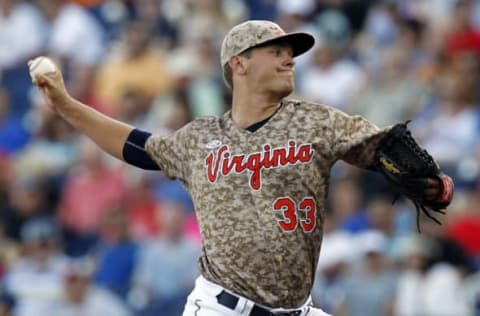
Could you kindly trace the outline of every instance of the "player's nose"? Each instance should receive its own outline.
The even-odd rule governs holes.
[[[293,58],[292,54],[288,53],[284,53],[283,55],[282,66],[289,68],[293,68],[295,64],[294,58]]]
[[[295,64],[295,62],[293,58],[294,57],[289,56],[291,57],[288,57],[285,63],[286,66],[290,68],[293,68]]]

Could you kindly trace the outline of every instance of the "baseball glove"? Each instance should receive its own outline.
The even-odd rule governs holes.
[[[381,172],[389,183],[399,194],[405,196],[412,201],[416,208],[417,216],[417,228],[420,233],[420,212],[423,212],[430,219],[441,225],[440,221],[431,214],[436,213],[445,214],[444,210],[450,203],[452,199],[454,186],[451,178],[440,171],[439,167],[430,154],[419,146],[412,136],[410,131],[407,129],[407,125],[410,121],[403,123],[397,124],[380,140],[375,153],[374,169]],[[433,189],[436,194],[432,197],[431,194],[426,194]]]

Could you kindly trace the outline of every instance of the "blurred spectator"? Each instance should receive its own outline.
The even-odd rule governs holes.
[[[364,30],[373,41],[373,46],[385,47],[391,45],[395,41],[397,34],[397,30],[398,14],[396,1],[377,1],[377,3],[372,7],[367,16]]]
[[[247,19],[258,20],[276,20],[277,10],[277,0],[244,0],[246,7],[247,5],[249,15]]]
[[[302,28],[309,27],[309,21],[312,17],[313,12],[314,14],[315,5],[314,1],[310,0],[300,0],[294,1],[284,0],[280,0],[276,2],[277,16],[277,20],[284,30],[287,32],[299,31]]]
[[[212,35],[207,33],[193,40],[186,45],[180,46],[169,54],[168,61],[168,65],[169,71],[175,82],[175,93],[169,103],[176,101],[184,104],[194,117],[206,115],[219,115],[223,113],[225,108],[224,94],[225,90],[218,60],[216,39]],[[162,103],[169,100],[162,99]]]
[[[24,225],[34,218],[44,216],[52,213],[48,206],[45,183],[43,178],[37,177],[30,174],[19,175],[16,175],[16,177],[10,188],[8,199],[8,204],[5,208],[2,215],[5,230],[7,237],[13,240],[20,241],[22,237],[20,232],[24,229]]]
[[[370,229],[374,229],[380,231],[387,236],[391,236],[395,234],[396,227],[395,226],[396,209],[390,200],[383,196],[375,196],[370,198],[366,206],[366,212],[368,223]]]
[[[477,82],[465,76],[460,76],[452,73],[448,73],[437,79],[436,93],[437,99],[435,99],[422,110],[422,114],[416,122],[415,134],[421,141],[423,145],[429,152],[440,164],[444,168],[452,168],[455,163],[459,161],[464,157],[472,155],[475,149],[474,145],[478,137],[480,117],[478,111],[475,97]]]
[[[153,237],[159,233],[159,224],[156,219],[156,212],[157,202],[153,194],[153,189],[152,187],[154,179],[153,175],[142,173],[139,177],[138,181],[134,182],[129,189],[129,193],[126,198],[125,206],[128,217],[128,224],[129,235],[135,240],[144,240]]]
[[[446,40],[445,46],[447,51],[450,56],[457,56],[467,52],[472,52],[480,54],[480,30],[475,29],[472,24],[471,17],[474,1],[470,0],[456,0],[455,5],[454,14],[451,20],[451,28]]]
[[[332,184],[331,189],[330,207],[339,229],[344,230],[350,233],[358,233],[368,228],[368,221],[365,212],[362,208],[361,192],[355,181],[349,178],[345,178],[336,181]]]
[[[152,32],[151,36],[153,41],[165,48],[170,48],[176,45],[178,40],[177,31],[176,27],[169,21],[163,13],[163,9],[162,0],[138,0],[133,2],[133,7],[136,19],[145,22],[151,28]]]
[[[315,12],[315,2],[312,0],[298,0],[294,1],[282,0],[278,0],[277,3],[277,8],[280,15],[295,15],[303,17],[304,20],[308,20],[308,19],[313,12]]]
[[[79,255],[83,254],[92,246],[95,241],[101,218],[112,209],[123,203],[125,195],[126,185],[125,179],[121,169],[115,166],[110,166],[107,162],[104,155],[93,143],[88,140],[83,140],[82,146],[79,153],[78,162],[75,169],[72,169],[66,180],[64,188],[59,205],[58,214],[60,221],[67,232],[68,236],[67,241],[67,251],[72,255]]]
[[[190,121],[192,115],[189,107],[188,98],[186,95],[185,91],[178,91],[177,93],[173,93],[168,95],[158,96],[153,103],[149,111],[145,117],[145,121],[140,125],[160,134],[168,134],[186,124]]]
[[[350,22],[343,11],[332,9],[328,9],[320,12],[314,17],[314,25],[318,30],[320,37],[326,41],[332,43],[339,52],[342,52],[342,56],[350,56],[351,36],[351,27]]]
[[[187,91],[189,109],[193,117],[209,115],[221,115],[225,112],[225,108],[223,94],[223,89],[218,85],[222,80],[219,75],[221,73],[217,58],[216,51],[214,50],[215,46],[211,37],[204,37],[195,42],[194,50],[198,58],[197,65],[197,72],[192,74]]]
[[[396,44],[384,49],[384,55],[380,56],[382,67],[370,75],[365,83],[351,99],[348,105],[349,112],[359,114],[370,120],[379,126],[383,127],[397,123],[411,118],[412,116],[425,101],[429,94],[429,90],[427,86],[421,84],[410,71],[411,58],[413,52],[407,47]]]
[[[166,68],[164,51],[152,45],[151,30],[150,26],[142,21],[133,21],[124,26],[120,42],[118,43],[118,47],[113,47],[110,53],[104,57],[104,61],[97,75],[95,86],[95,93],[97,97],[109,107],[114,115],[119,112],[118,106],[123,96],[128,92],[132,92],[145,98],[151,102],[156,95],[170,92],[172,82]]]
[[[26,69],[26,63],[28,59],[43,52],[45,42],[48,35],[48,31],[38,9],[32,5],[30,1],[16,0],[0,0],[0,48],[0,86],[4,86],[8,93],[11,104],[10,113],[19,120],[31,108],[31,103],[26,92],[32,86],[30,77]]]
[[[103,2],[105,2],[105,0],[72,0],[70,1],[80,5],[88,7],[90,7],[98,5]]]
[[[102,29],[103,37],[105,45],[102,48],[102,58],[105,53],[106,45],[115,38],[117,37],[124,23],[134,16],[133,1],[127,0],[69,0],[73,2],[84,7],[89,14],[98,22]]]
[[[182,185],[180,181],[176,180],[172,181],[164,176],[159,176],[154,184],[153,191],[155,198],[159,201],[174,201],[179,204],[183,206],[184,210],[189,214],[192,214],[194,210],[194,206],[192,200],[190,196]]]
[[[91,86],[94,76],[94,69],[102,54],[104,46],[102,29],[90,13],[83,8],[66,0],[34,0],[41,10],[48,25],[49,34],[47,42],[46,53],[51,56],[56,58],[63,67],[69,92],[75,97],[81,100],[90,100]]]
[[[363,70],[356,64],[350,60],[342,56],[339,48],[333,43],[327,40],[322,43],[317,43],[317,47],[314,53],[311,67],[305,70],[299,81],[298,91],[308,99],[340,108],[344,108],[352,96],[362,85],[364,78]]]
[[[376,316],[390,315],[392,314],[397,278],[396,272],[392,270],[385,254],[387,247],[385,235],[379,231],[369,230],[357,236],[355,244],[359,248],[361,262],[359,266],[360,271],[356,271],[347,277],[345,281],[345,300],[342,308],[344,315],[359,316],[367,315]],[[368,284],[368,290],[365,289]]]
[[[4,275],[10,270],[13,265],[18,259],[21,253],[21,250],[18,243],[7,237],[6,232],[5,226],[6,224],[4,220],[0,218],[0,281],[3,280]],[[1,294],[3,293],[0,287],[0,302],[1,300]]]
[[[462,288],[462,275],[456,268],[449,264],[444,262],[434,263],[440,251],[435,241],[425,236],[415,236],[413,235],[405,238],[403,246],[403,258],[405,266],[405,271],[401,274],[397,288],[395,308],[394,309],[394,315],[403,316],[411,316],[420,315],[431,316],[470,315],[466,301]]]
[[[30,139],[30,134],[24,125],[26,124],[19,117],[12,114],[11,107],[12,106],[8,91],[0,86],[0,152],[7,154],[12,154],[22,149],[27,144]]]
[[[42,316],[50,314],[52,306],[61,293],[61,281],[67,261],[66,257],[61,253],[61,240],[59,228],[51,218],[44,217],[30,220],[22,227],[21,234],[22,243],[25,248],[25,255],[14,264],[5,276],[5,289],[15,297],[17,302],[15,309],[14,315],[23,316]]]
[[[480,213],[477,208],[478,201],[474,200],[473,194],[469,194],[473,196],[469,198],[474,204],[470,204],[467,209],[463,213],[452,216],[449,220],[448,227],[445,228],[448,238],[458,244],[466,252],[465,257],[470,257],[476,260],[476,265],[477,269],[480,268],[480,234],[477,233],[480,231]]]
[[[464,282],[465,296],[470,314],[476,316],[480,314],[480,272],[479,272],[466,278]]]
[[[16,302],[15,298],[11,295],[3,291],[0,295],[0,316],[11,316],[13,315],[13,311],[15,307]]]
[[[12,161],[11,157],[5,156],[7,155],[0,154],[0,214],[3,214],[3,210],[7,208],[8,204],[8,198],[10,187],[14,179],[14,172],[12,166]]]
[[[131,239],[128,232],[128,224],[125,212],[122,208],[110,210],[103,218],[99,232],[100,239],[93,252],[97,262],[97,270],[94,277],[95,283],[103,287],[108,289],[122,298],[125,298],[130,286],[131,279],[136,260],[137,250],[137,245]]]
[[[391,2],[395,2],[401,15],[407,18],[413,18],[418,19],[424,21],[428,23],[433,23],[436,21],[447,21],[453,10],[457,0],[426,0],[422,1],[412,0],[395,0]]]
[[[120,98],[115,105],[116,117],[121,120],[127,123],[131,124],[135,126],[143,126],[144,122],[147,118],[151,105],[152,99],[143,93],[137,91],[131,90],[124,90],[124,91]]]
[[[422,230],[422,234],[434,241],[437,252],[435,257],[431,259],[431,263],[446,263],[457,269],[459,273],[463,276],[473,272],[475,268],[472,258],[468,253],[464,247],[448,235],[448,230],[435,222],[422,215],[420,218],[420,226]],[[454,214],[448,214],[445,216],[435,216],[448,225],[450,218],[455,217],[455,205],[453,205],[449,210]]]
[[[357,1],[343,0],[325,0],[323,1],[317,1],[317,10],[315,10],[320,12],[331,9],[342,11],[348,19],[350,25],[353,31],[358,32],[365,27],[365,20],[368,14],[372,9],[373,5],[381,2],[382,1],[370,0]]]
[[[435,26],[427,24],[423,21],[414,19],[408,19],[398,21],[398,36],[395,44],[405,50],[408,54],[408,61],[406,65],[408,68],[408,75],[418,85],[422,88],[418,89],[426,94],[419,102],[425,102],[424,98],[431,97],[434,92],[432,88],[433,83],[443,70],[445,66],[444,43],[444,27],[440,26]]]
[[[351,247],[353,238],[346,232],[335,229],[337,225],[331,213],[325,214],[324,233],[322,243],[322,247],[317,268],[317,273],[312,292],[312,299],[315,306],[321,307],[323,311],[333,315],[338,315],[341,311],[341,307],[344,302],[346,293],[345,282],[345,276],[353,263],[355,255]]]
[[[60,177],[73,165],[77,151],[78,144],[74,141],[76,135],[70,125],[57,116],[49,109],[39,99],[35,99],[35,105],[26,116],[23,123],[28,125],[29,131],[32,135],[31,141],[20,151],[14,157],[15,170],[20,173],[27,172],[33,175],[48,178]]]
[[[3,47],[0,51],[0,79],[3,70],[15,67],[19,65],[23,66],[26,61],[41,51],[47,34],[43,24],[41,16],[37,9],[31,3],[20,0],[0,0],[0,47]]]
[[[91,283],[91,278],[93,267],[90,266],[90,262],[85,259],[76,259],[68,262],[63,278],[62,287],[63,292],[61,297],[52,308],[49,314],[53,316],[104,316],[108,315],[117,316],[127,316],[131,314],[123,303],[116,297],[106,290],[96,286]]]
[[[465,52],[460,55],[455,57],[450,60],[450,64],[447,64],[447,68],[449,66],[452,73],[468,82],[470,84],[474,86],[480,82],[480,54],[476,53],[469,52]],[[473,89],[473,96],[474,102],[478,107],[480,100],[480,93],[477,89]]]
[[[398,260],[399,254],[399,244],[403,236],[410,233],[415,226],[414,224],[416,215],[414,206],[408,201],[404,204],[397,202],[392,205],[392,199],[384,195],[377,195],[369,198],[366,207],[366,211],[369,228],[381,232],[385,238],[385,245],[384,254],[388,260],[393,261]]]
[[[367,13],[364,26],[357,35],[354,42],[356,53],[360,64],[363,65],[368,72],[374,72],[381,68],[382,66],[380,62],[385,48],[392,45],[395,41],[398,33],[397,16],[396,7],[394,1],[376,1]]]
[[[228,32],[229,28],[237,23],[245,15],[245,8],[242,2],[237,1],[215,0],[198,0],[194,1],[187,1],[189,9],[187,14],[181,22],[179,26],[180,45],[186,45],[202,38],[207,34],[213,38],[219,40],[215,47],[220,48],[220,42],[224,35]]]
[[[186,211],[182,205],[175,202],[163,202],[158,210],[158,219],[161,226],[161,235],[154,239],[146,241],[142,246],[135,272],[133,289],[128,300],[133,307],[141,311],[141,315],[149,316],[158,315],[172,316],[182,314],[187,295],[193,287],[196,278],[198,274],[197,260],[200,250],[197,244],[185,237],[184,230]]]

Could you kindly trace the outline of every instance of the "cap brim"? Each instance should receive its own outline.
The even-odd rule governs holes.
[[[312,48],[315,42],[314,37],[308,33],[298,32],[293,33],[288,33],[284,35],[266,41],[256,46],[272,43],[279,42],[285,42],[292,46],[293,52],[293,58],[306,52]]]

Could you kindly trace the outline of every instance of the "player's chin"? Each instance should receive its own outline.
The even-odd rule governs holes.
[[[280,100],[286,97],[291,94],[293,90],[291,89],[285,89],[281,90],[277,90],[272,94],[276,95],[274,96]]]
[[[295,87],[293,81],[291,82],[284,82],[279,89],[280,94],[284,95],[281,97],[285,97],[292,93]]]
[[[270,91],[279,98],[283,98],[291,94],[295,87],[294,84],[293,80],[276,80],[270,87]]]

